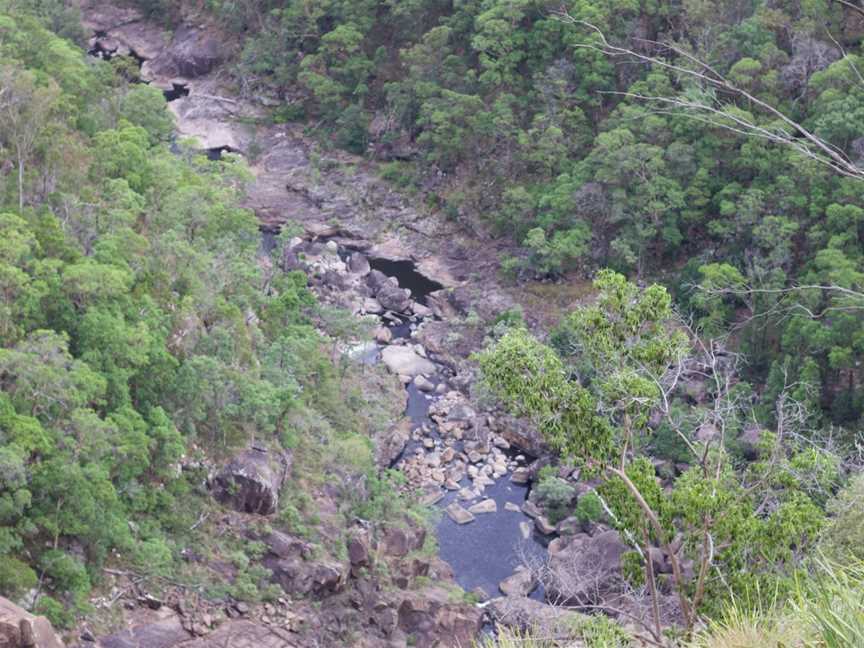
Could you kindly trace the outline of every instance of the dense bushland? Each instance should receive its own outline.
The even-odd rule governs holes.
[[[560,20],[560,11],[599,28],[610,41],[693,70],[690,54],[734,85],[780,110],[855,162],[864,136],[864,89],[860,48],[863,29],[855,3],[744,0],[724,3],[605,0],[601,2],[524,0],[309,2],[294,1],[226,2],[211,0],[208,8],[245,43],[237,70],[244,92],[280,97],[275,119],[306,120],[335,144],[362,154],[370,149],[397,159],[386,173],[404,186],[438,178],[429,198],[448,215],[512,239],[519,247],[502,260],[502,271],[512,276],[558,275],[609,267],[647,277],[660,276],[715,334],[736,324],[749,359],[748,378],[765,386],[766,405],[782,387],[782,376],[819,385],[812,399],[829,423],[857,426],[864,403],[859,385],[861,323],[836,292],[812,290],[803,298],[809,311],[788,307],[778,293],[706,299],[687,288],[700,283],[775,291],[795,283],[857,288],[861,283],[862,181],[841,176],[766,138],[735,133],[736,122],[668,103],[668,98],[714,107],[760,128],[793,130],[743,96],[718,90],[685,75],[623,56],[610,57],[596,49],[599,35],[588,26]],[[656,40],[675,44],[682,54],[655,45]],[[160,8],[178,10],[182,2],[162,2]]]
[[[140,573],[170,574],[211,503],[203,486],[209,466],[233,448],[249,442],[299,449],[328,444],[297,457],[297,475],[325,464],[328,452],[352,457],[345,469],[363,474],[373,467],[367,425],[387,407],[365,406],[362,393],[330,359],[331,345],[316,328],[316,304],[302,273],[282,274],[260,258],[260,235],[254,214],[237,206],[247,173],[239,160],[211,161],[184,142],[170,144],[173,123],[160,90],[126,83],[121,60],[110,63],[86,57],[84,51],[44,27],[57,21],[70,29],[79,23],[61,7],[34,3],[33,12],[0,4],[0,391],[0,593],[18,599],[22,596],[62,624],[84,608],[105,563],[118,562]],[[314,507],[298,518],[296,501],[287,503],[286,521],[297,531],[313,517]]]

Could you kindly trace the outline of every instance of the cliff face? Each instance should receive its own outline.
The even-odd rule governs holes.
[[[5,598],[0,597],[0,644],[5,648],[63,648],[64,644],[59,640],[49,622],[45,617],[35,616]]]

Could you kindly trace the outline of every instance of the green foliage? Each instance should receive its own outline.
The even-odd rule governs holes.
[[[566,456],[578,461],[593,459],[605,460],[612,452],[612,433],[606,422],[596,416],[594,401],[588,392],[578,384],[569,380],[564,365],[551,349],[540,343],[522,327],[511,330],[478,356],[484,383],[493,394],[502,400],[516,415],[533,417],[548,440]]]
[[[38,579],[35,571],[26,563],[12,556],[7,555],[0,559],[0,591],[5,596],[14,599],[24,594],[29,590],[37,585]]]
[[[75,622],[75,616],[61,602],[54,598],[49,596],[42,596],[37,603],[35,610],[36,613],[45,616],[52,624],[55,628],[60,629],[71,628]]]
[[[191,543],[200,504],[195,488],[203,476],[180,470],[181,457],[206,451],[217,462],[236,446],[279,438],[298,448],[307,429],[291,424],[304,417],[343,434],[334,446],[348,471],[367,472],[372,463],[361,394],[343,392],[339,374],[311,320],[316,304],[303,273],[275,274],[265,280],[258,254],[260,236],[254,214],[238,205],[247,173],[242,164],[215,164],[179,145],[172,153],[173,120],[159,89],[129,82],[122,66],[86,60],[84,52],[44,28],[69,16],[51,2],[0,4],[0,98],[0,162],[14,154],[15,172],[0,177],[0,467],[0,590],[15,597],[32,587],[35,573],[41,578],[39,608],[61,627],[71,625],[100,579],[107,556],[147,575],[169,577],[181,566],[174,560],[181,542]],[[328,65],[346,81],[363,70],[341,56],[358,48],[357,35],[342,31],[343,39],[328,38]],[[266,586],[268,575],[248,567],[234,583],[237,596],[256,601],[274,595]],[[353,137],[366,117],[346,114],[346,131]],[[312,523],[314,511],[296,511],[298,528]]]
[[[604,512],[600,498],[594,491],[590,491],[579,497],[574,513],[575,515],[583,525],[596,522],[600,520],[604,514]]]
[[[673,66],[688,68],[696,57],[717,73],[821,137],[847,159],[856,160],[864,130],[864,88],[860,80],[863,56],[852,29],[854,9],[841,2],[688,2],[574,1],[564,8],[576,23],[558,20],[547,4],[533,0],[371,2],[280,0],[237,2],[211,0],[206,6],[244,43],[238,71],[247,90],[285,99],[274,111],[276,119],[308,119],[335,144],[361,154],[369,144],[411,143],[417,163],[409,175],[387,167],[384,175],[400,186],[432,186],[427,199],[470,226],[487,225],[522,248],[501,262],[505,277],[556,276],[608,266],[644,278],[660,277],[687,290],[680,297],[703,331],[716,336],[735,322],[748,357],[747,380],[755,385],[776,382],[775,361],[786,368],[789,381],[813,380],[824,421],[846,426],[859,422],[864,402],[855,369],[862,358],[860,308],[849,309],[849,296],[825,290],[789,295],[771,292],[796,284],[835,284],[850,289],[861,285],[862,197],[855,180],[838,176],[804,158],[796,148],[776,146],[767,133],[790,126],[742,95],[712,93],[659,66],[623,66],[593,47],[599,36],[579,20],[597,26],[612,43],[630,42],[634,23],[653,38],[690,44],[686,54],[670,49],[659,53]],[[45,48],[17,36],[9,44],[26,51],[25,64],[50,73]],[[64,51],[60,88],[88,87],[87,78]],[[166,16],[181,6],[177,0],[138,0],[144,10]],[[63,11],[40,1],[33,10],[56,24]],[[766,137],[741,137],[732,132],[746,121]],[[675,107],[714,105],[717,115]],[[131,113],[120,112],[130,123],[154,130]],[[765,390],[762,404],[769,409],[776,389]],[[763,291],[745,298],[741,290],[749,285]]]
[[[864,560],[864,509],[861,505],[864,494],[864,475],[859,474],[829,502],[827,507],[831,518],[820,540],[820,546],[823,552],[832,559],[839,561],[845,561],[853,557],[858,560]]]
[[[536,487],[539,500],[548,512],[549,522],[556,524],[568,516],[571,510],[571,506],[575,493],[575,488],[566,481],[554,475],[541,475]]]

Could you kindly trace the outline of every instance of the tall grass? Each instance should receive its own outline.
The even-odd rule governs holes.
[[[810,627],[812,638],[811,645],[821,648],[864,648],[864,562],[851,565],[841,565],[819,560],[817,577],[808,583],[800,584],[797,596],[791,603],[791,607]]]
[[[712,621],[707,629],[695,638],[690,648],[864,648],[864,563],[858,562],[848,565],[823,560],[815,561],[810,578],[797,580],[794,595],[786,602],[773,601],[764,607],[730,604],[723,617]]]

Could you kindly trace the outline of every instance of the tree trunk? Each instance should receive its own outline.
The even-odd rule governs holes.
[[[18,166],[18,186],[19,208],[19,214],[23,212],[24,201],[23,192],[23,184],[24,164],[23,155],[19,146],[17,150]]]

